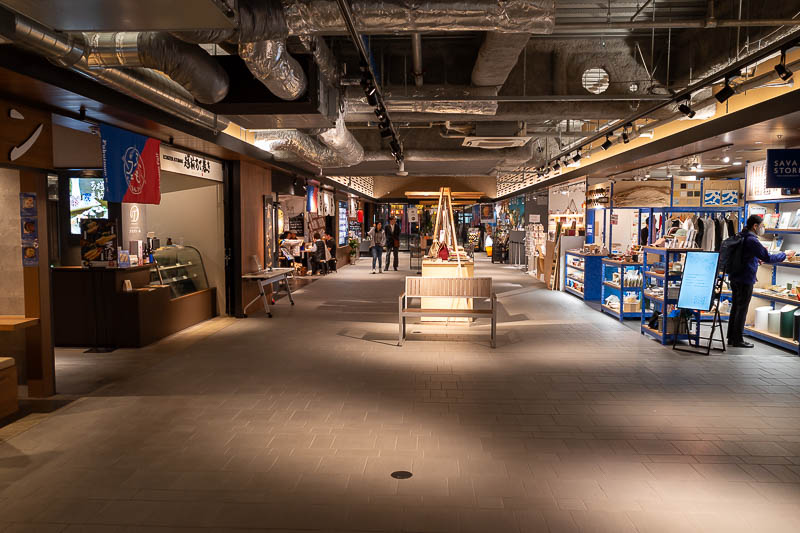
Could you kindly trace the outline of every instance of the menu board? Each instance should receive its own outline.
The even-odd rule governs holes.
[[[709,311],[711,308],[715,283],[718,273],[719,252],[687,252],[684,270],[682,278],[677,308],[701,311]]]
[[[293,232],[298,236],[304,236],[304,214],[300,214],[289,218],[289,231]]]
[[[87,177],[83,178],[70,178],[69,183],[70,227],[71,235],[81,235],[80,221],[84,219],[97,218],[109,218],[108,203],[104,198],[105,192],[105,183],[103,177]]]
[[[99,267],[117,267],[117,246],[116,221],[107,219],[84,219],[80,221],[81,231],[81,250],[82,262],[84,266]]]

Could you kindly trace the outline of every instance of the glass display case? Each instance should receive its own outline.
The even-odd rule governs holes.
[[[176,298],[203,290],[208,289],[208,280],[200,253],[196,248],[189,246],[170,245],[156,249],[153,253],[154,262],[150,272],[150,285],[166,285],[170,287],[172,297]]]

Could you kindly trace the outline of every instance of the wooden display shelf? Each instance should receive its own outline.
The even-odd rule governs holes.
[[[775,228],[771,229],[765,229],[765,233],[780,234],[800,234],[800,228],[792,228],[782,229]]]
[[[784,347],[796,350],[794,351],[800,350],[800,342],[792,340],[794,339],[779,336],[767,331],[756,329],[749,326],[745,326],[744,331],[747,335]]]
[[[583,292],[573,288],[569,286],[565,286],[565,291],[569,292],[573,294],[582,298],[584,297],[584,293]]]
[[[795,305],[800,306],[800,300],[786,297],[768,295],[760,293],[754,291],[752,296],[755,297],[772,301]]]
[[[570,264],[565,265],[569,268],[572,268],[577,270],[584,271],[584,268],[582,267],[577,266]]]
[[[14,331],[34,326],[39,324],[39,318],[31,317],[27,317],[20,315],[0,315],[0,331]]]

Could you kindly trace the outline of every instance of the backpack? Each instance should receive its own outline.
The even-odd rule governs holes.
[[[745,236],[743,232],[726,239],[721,243],[719,259],[719,264],[725,273],[732,274],[737,274],[743,271],[745,266],[743,259],[743,253]]]

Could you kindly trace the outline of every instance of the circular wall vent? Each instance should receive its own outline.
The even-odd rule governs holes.
[[[587,69],[582,76],[582,87],[593,94],[600,94],[606,91],[609,87],[609,83],[610,81],[608,72],[600,67]]]

